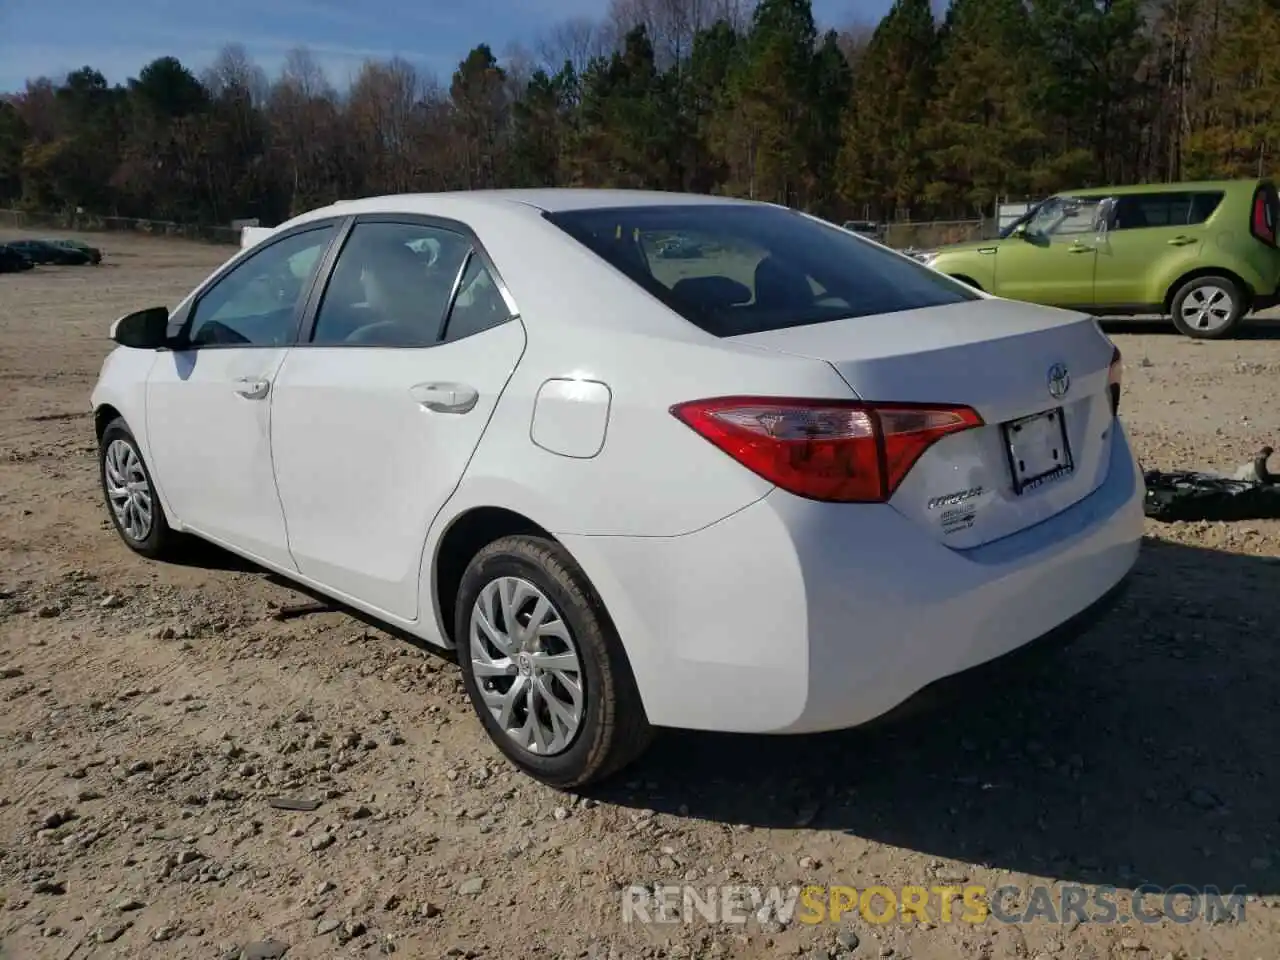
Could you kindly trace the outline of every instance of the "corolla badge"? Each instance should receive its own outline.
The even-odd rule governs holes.
[[[1061,399],[1066,395],[1070,387],[1070,375],[1065,365],[1061,363],[1055,363],[1049,368],[1047,379],[1048,392],[1055,399]]]

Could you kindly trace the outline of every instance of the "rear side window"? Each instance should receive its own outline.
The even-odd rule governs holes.
[[[728,337],[791,327],[952,304],[981,298],[969,288],[849,232],[781,207],[725,203],[595,209],[548,213],[545,217],[692,323],[715,336]]]
[[[434,226],[405,223],[371,222],[356,224],[340,253],[317,313],[312,342],[317,345],[357,345],[391,347],[419,347],[435,345],[461,268],[470,248],[469,240],[460,235]]]
[[[1219,206],[1223,196],[1222,191],[1172,191],[1161,193],[1123,195],[1117,199],[1114,229],[1120,230],[1203,224]]]
[[[1277,220],[1280,215],[1280,199],[1274,186],[1268,182],[1263,182],[1255,192],[1252,205],[1250,226],[1251,234],[1261,241],[1273,247],[1277,245]]]

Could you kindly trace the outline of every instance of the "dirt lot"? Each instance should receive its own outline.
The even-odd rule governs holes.
[[[102,268],[48,268],[0,279],[0,957],[266,957],[311,958],[396,953],[412,957],[660,957],[1169,958],[1275,958],[1280,952],[1279,521],[1152,528],[1132,592],[1119,610],[1069,652],[1017,684],[979,690],[963,705],[880,728],[796,740],[666,734],[627,780],[581,798],[555,793],[511,772],[474,722],[452,664],[336,609],[281,620],[281,607],[310,599],[212,548],[177,566],[135,558],[110,531],[98,489],[88,394],[106,351],[109,321],[135,307],[175,301],[230,250],[107,235]],[[961,921],[875,924],[853,912],[838,924],[623,924],[620,891],[631,884],[1018,885],[1115,885],[1123,894],[1144,883],[1249,888],[1244,920],[1217,922],[967,924]],[[1160,329],[1130,325],[1114,334],[1127,359],[1124,412],[1146,466],[1231,468],[1280,435],[1280,324],[1228,343],[1196,344]],[[267,800],[281,796],[321,800],[314,812],[277,810]]]

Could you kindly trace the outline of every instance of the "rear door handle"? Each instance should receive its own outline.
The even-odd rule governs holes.
[[[238,395],[247,399],[261,399],[267,396],[270,388],[270,380],[249,377],[237,379],[235,383],[235,391]]]
[[[1166,241],[1170,245],[1179,246],[1192,244],[1197,242],[1195,238],[1186,236],[1179,236]]]
[[[460,414],[467,413],[476,406],[479,396],[477,389],[465,384],[445,382],[434,382],[415,385],[409,389],[411,396],[424,407],[435,412]]]

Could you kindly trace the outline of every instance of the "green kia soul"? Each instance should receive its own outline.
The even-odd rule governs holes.
[[[1232,332],[1248,312],[1280,303],[1280,249],[1277,245],[1277,225],[1280,221],[1280,196],[1270,180],[1241,180],[1101,188],[1064,192],[1042,201],[995,239],[949,246],[916,256],[927,265],[994,295],[1104,315],[1169,315],[1180,332],[1195,338],[1223,338]]]

